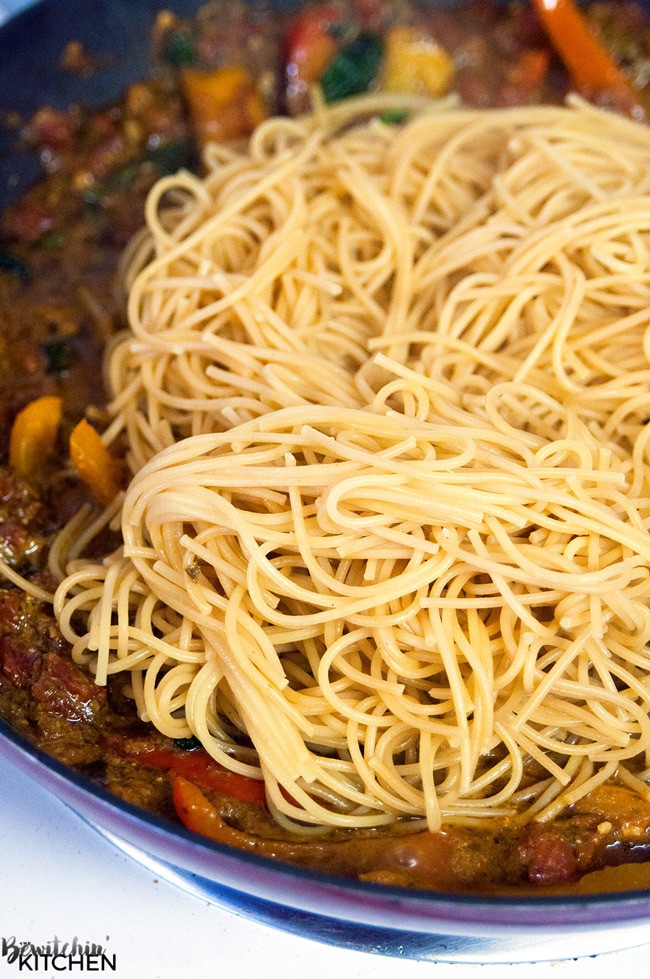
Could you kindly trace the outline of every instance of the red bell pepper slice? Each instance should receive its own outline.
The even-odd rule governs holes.
[[[306,9],[290,21],[285,33],[285,59],[288,66],[294,66],[293,69],[302,80],[309,84],[318,80],[337,50],[337,45],[330,29],[342,23],[342,14],[340,9],[333,5],[320,4]]]
[[[184,778],[206,790],[215,791],[239,800],[264,806],[266,802],[265,783],[260,779],[255,779],[229,770],[220,765],[202,747],[187,751],[176,751],[164,748],[141,748],[131,751],[127,741],[113,737],[106,740],[108,746],[119,754],[145,767],[166,771]]]

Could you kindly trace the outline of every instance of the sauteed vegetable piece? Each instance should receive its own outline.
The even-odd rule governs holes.
[[[617,64],[598,39],[586,20],[572,0],[534,0],[534,5],[555,49],[562,58],[570,72],[573,79],[578,85],[597,90],[611,90],[617,93],[623,93],[633,102],[634,97],[629,81],[625,78]]]
[[[105,506],[112,502],[119,490],[122,473],[122,465],[108,450],[96,430],[84,419],[77,424],[70,435],[70,457],[80,477],[90,490],[93,496],[101,505]]]
[[[130,744],[129,740],[119,736],[107,737],[105,744],[118,754],[146,768],[150,768],[171,773],[175,776],[181,776],[204,789],[221,793],[246,802],[264,805],[266,797],[264,783],[260,780],[255,779],[226,770],[215,761],[201,747],[184,750],[175,747],[160,747],[154,744]]]
[[[19,474],[27,477],[34,476],[54,453],[56,446],[56,439],[60,424],[62,412],[62,399],[57,396],[44,396],[27,405],[16,417],[11,432],[9,455],[10,463]]]
[[[210,141],[226,142],[247,136],[268,114],[254,79],[246,69],[237,67],[224,67],[208,72],[191,67],[183,67],[180,71],[181,84],[186,98],[196,138],[201,146]]]
[[[218,808],[199,787],[182,776],[173,780],[173,801],[179,817],[186,827],[214,841],[252,853],[334,873],[378,882],[445,890],[495,891],[501,885],[561,885],[577,881],[585,874],[600,867],[619,865],[636,845],[639,855],[650,826],[650,811],[630,791],[621,786],[604,787],[589,795],[568,816],[551,826],[494,820],[495,826],[474,829],[452,825],[436,833],[398,831],[335,836],[321,839],[275,838],[243,831],[227,823]],[[612,817],[609,823],[602,822],[604,810]]]

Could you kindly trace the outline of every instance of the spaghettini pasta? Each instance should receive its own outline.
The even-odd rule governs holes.
[[[644,127],[575,101],[563,109],[463,110],[446,103],[420,105],[403,127],[365,120],[363,100],[297,120],[273,119],[258,127],[245,150],[209,146],[203,179],[184,172],[161,180],[148,198],[146,231],[131,245],[126,264],[130,330],[113,344],[106,361],[111,421],[104,440],[127,439],[130,486],[101,517],[80,514],[60,533],[49,562],[60,581],[54,609],[75,656],[101,682],[121,672],[141,716],[174,739],[194,734],[214,758],[235,772],[264,776],[270,809],[285,826],[375,826],[414,816],[435,830],[442,824],[526,811],[532,819],[547,820],[615,774],[646,797],[650,744],[650,492],[648,462],[650,402],[650,135]],[[85,557],[88,543],[108,524],[121,531],[122,545],[103,559]]]

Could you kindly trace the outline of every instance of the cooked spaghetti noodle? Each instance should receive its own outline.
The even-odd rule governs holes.
[[[54,608],[75,657],[102,682],[124,672],[141,715],[170,737],[197,736],[211,755],[231,770],[264,777],[271,810],[290,825],[375,826],[414,816],[436,830],[442,823],[515,813],[545,820],[615,774],[645,794],[650,767],[650,425],[650,131],[577,102],[567,107],[472,111],[433,105],[399,128],[375,120],[352,126],[322,110],[304,121],[272,120],[259,126],[246,150],[209,147],[204,179],[184,173],[160,181],[147,201],[147,229],[127,255],[130,331],[113,345],[106,360],[112,422],[104,438],[126,437],[132,480],[123,498],[84,535],[82,516],[53,549],[52,569],[66,569]],[[124,544],[102,561],[84,558],[84,546],[104,520],[120,528]]]

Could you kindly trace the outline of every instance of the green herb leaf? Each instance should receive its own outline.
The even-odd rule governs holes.
[[[189,33],[172,33],[168,39],[165,48],[165,54],[166,60],[176,67],[189,66],[195,66],[198,62],[195,39]]]
[[[195,749],[201,746],[201,742],[194,736],[190,736],[192,737],[175,739],[174,743],[176,747],[183,751],[187,751]]]
[[[324,71],[320,81],[324,97],[327,102],[333,102],[346,97],[367,91],[376,77],[383,55],[383,42],[381,37],[374,32],[364,31],[346,46]]]
[[[60,374],[66,372],[70,366],[70,348],[64,340],[57,339],[46,342],[44,349],[47,361],[47,367],[46,369],[48,374]]]
[[[408,120],[408,111],[403,109],[391,109],[385,111],[380,117],[381,122],[387,125],[402,125]]]

